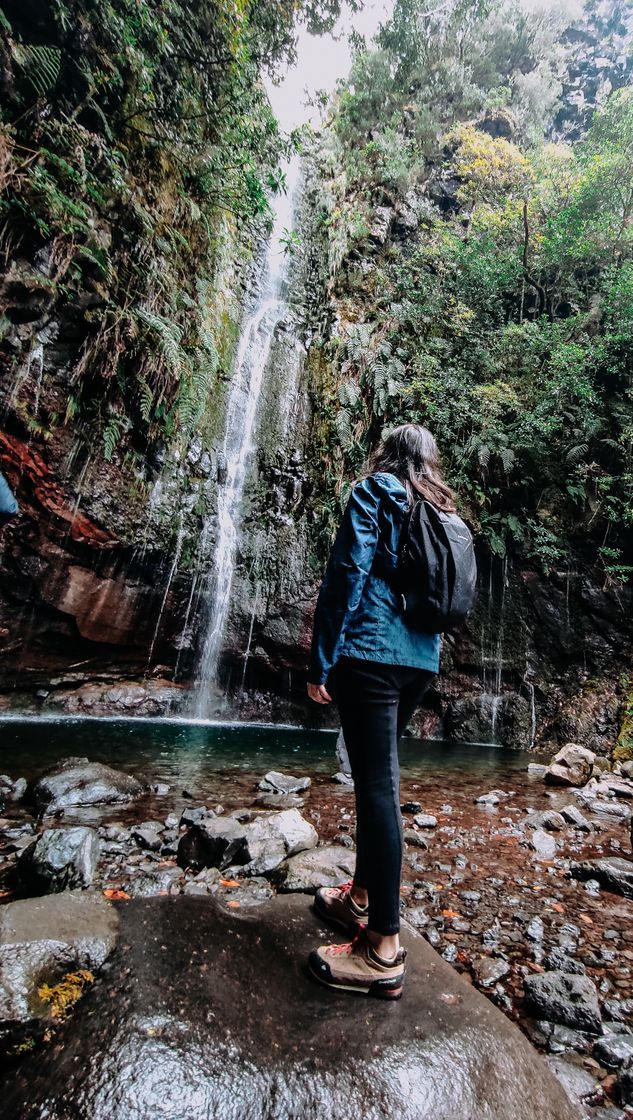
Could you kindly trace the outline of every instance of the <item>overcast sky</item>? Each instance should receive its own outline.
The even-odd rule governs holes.
[[[318,115],[316,111],[305,106],[305,89],[311,94],[318,90],[326,90],[329,94],[334,90],[337,80],[349,72],[351,60],[347,37],[352,28],[363,34],[369,42],[381,23],[385,21],[393,7],[393,0],[366,0],[363,10],[354,14],[348,13],[338,22],[333,35],[315,37],[302,30],[299,38],[296,64],[288,73],[280,85],[274,86],[270,81],[266,82],[273,109],[283,129],[289,130],[309,120],[318,121]]]

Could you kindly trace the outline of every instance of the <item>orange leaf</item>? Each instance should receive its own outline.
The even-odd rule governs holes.
[[[124,890],[109,888],[111,889],[104,889],[103,893],[106,898],[113,900],[130,899],[130,895]]]
[[[230,887],[237,887],[240,885],[239,881],[232,879],[222,879],[222,877],[219,881],[221,886]]]
[[[461,917],[459,913],[449,908],[441,911],[442,916],[448,918],[454,918]]]
[[[580,920],[589,925],[593,925],[593,919],[588,915],[584,913],[579,913]]]
[[[559,913],[564,913],[565,907],[560,903],[555,902],[551,904],[551,909]]]
[[[234,908],[239,908],[241,904],[240,903],[239,901],[235,900],[230,900],[225,904],[229,907]]]

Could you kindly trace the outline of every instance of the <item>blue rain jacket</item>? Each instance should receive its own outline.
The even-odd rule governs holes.
[[[400,533],[408,505],[407,492],[400,480],[390,473],[380,472],[358,482],[351,494],[331,552],[317,602],[314,621],[309,678],[310,683],[324,684],[330,670],[340,657],[345,656],[438,671],[441,635],[427,634],[413,628],[406,622],[397,594],[384,577],[395,571]]]
[[[19,512],[18,504],[4,476],[0,472],[0,525],[4,524]]]

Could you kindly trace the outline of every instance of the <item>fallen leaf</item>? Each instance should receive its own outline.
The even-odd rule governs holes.
[[[558,913],[564,913],[565,909],[563,905],[560,903],[552,903],[550,908]]]
[[[234,908],[239,908],[241,904],[240,903],[239,901],[235,900],[230,900],[225,904],[229,907]]]
[[[441,911],[442,916],[448,918],[456,918],[461,916],[459,913],[449,908]]]
[[[109,888],[103,890],[103,893],[106,898],[113,900],[126,900],[130,899],[130,895],[126,891],[118,889]]]
[[[239,881],[232,879],[222,879],[222,877],[219,881],[221,886],[230,887],[237,887],[240,885]]]
[[[579,917],[581,921],[588,925],[593,925],[593,919],[588,915],[584,913],[579,913]]]

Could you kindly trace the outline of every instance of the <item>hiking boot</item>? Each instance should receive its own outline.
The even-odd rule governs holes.
[[[333,888],[322,887],[317,890],[314,901],[314,908],[319,915],[334,924],[340,927],[347,933],[354,932],[360,924],[366,923],[368,914],[368,906],[361,907],[351,896],[351,890],[354,880],[349,880]]]
[[[309,958],[309,968],[312,975],[329,988],[355,992],[384,999],[397,999],[401,997],[404,983],[406,950],[400,948],[393,960],[385,960],[374,951],[364,927],[351,942],[343,944],[329,944],[313,950]]]

